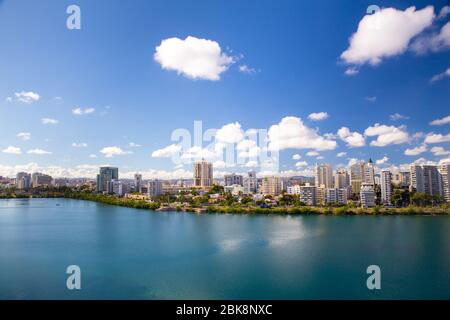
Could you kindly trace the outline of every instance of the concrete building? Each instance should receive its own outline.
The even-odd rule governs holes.
[[[120,180],[114,180],[114,179],[110,182],[113,195],[114,194],[122,197],[123,196],[127,193],[129,192],[129,185]]]
[[[224,188],[224,192],[226,192],[230,193],[234,196],[237,196],[245,193],[244,187],[238,184],[234,184],[234,185],[225,186]]]
[[[351,188],[352,192],[357,194],[360,192],[361,186],[364,180],[363,177],[365,169],[364,168],[364,162],[358,162],[350,166],[350,180]]]
[[[292,186],[288,186],[286,191],[287,191],[288,194],[293,195],[299,195],[300,193],[300,185],[294,185]]]
[[[23,172],[18,172],[16,176],[16,187],[19,189],[24,190],[28,190],[31,186],[31,176],[29,173]]]
[[[153,197],[163,195],[163,183],[161,180],[155,179],[154,180],[150,180],[147,185],[148,195],[149,197]]]
[[[347,189],[341,188],[340,189],[336,188],[326,188],[324,191],[324,204],[338,204],[343,205],[347,204]]]
[[[97,185],[96,190],[97,192],[101,192],[112,193],[112,186],[111,181],[114,180],[119,180],[119,172],[118,168],[114,167],[101,167],[100,170],[99,174],[97,176]]]
[[[345,189],[349,187],[350,185],[350,178],[346,169],[344,168],[338,168],[340,169],[336,170],[335,181],[335,187],[339,189]]]
[[[141,193],[142,191],[142,175],[137,173],[134,176],[134,186],[135,192],[137,192]]]
[[[442,179],[442,194],[446,201],[450,203],[450,163],[445,163],[447,164],[441,164],[439,167],[439,171],[441,175]]]
[[[44,174],[36,172],[32,174],[31,179],[32,187],[34,188],[44,186],[51,186],[53,181],[53,178],[49,175]]]
[[[313,206],[317,205],[316,193],[317,195],[316,187],[311,185],[308,183],[306,183],[305,186],[300,186],[300,201],[306,204],[306,205]]]
[[[248,193],[256,193],[257,191],[257,181],[256,172],[254,171],[250,171],[249,170],[248,175],[245,181],[245,191]]]
[[[263,194],[275,196],[281,194],[281,182],[279,177],[272,176],[270,177],[266,177],[262,178],[261,187],[261,193]]]
[[[391,204],[392,190],[391,172],[388,170],[382,170],[381,173],[381,183],[380,181],[381,189],[381,202],[386,205],[387,205]]]
[[[371,184],[367,183],[363,183],[360,190],[360,195],[361,207],[363,208],[367,208],[374,207],[375,205],[375,195],[374,186]]]
[[[431,195],[443,195],[443,191],[442,178],[441,174],[437,166],[433,165],[415,165],[415,164],[410,167],[411,176],[411,180],[410,189],[421,193],[425,193]]]
[[[224,185],[227,186],[238,185],[243,186],[243,176],[232,173],[233,174],[228,174],[224,175]]]
[[[374,167],[372,159],[371,160],[370,158],[368,163],[363,165],[364,171],[363,179],[363,183],[373,185],[375,185],[375,180]]]
[[[329,164],[316,164],[315,173],[315,186],[318,187],[331,188],[334,186],[333,175],[333,170],[331,165]]]
[[[213,167],[212,163],[207,162],[203,160],[201,161],[195,161],[194,164],[194,184],[196,187],[200,187],[204,188],[207,187],[211,187],[213,184]]]

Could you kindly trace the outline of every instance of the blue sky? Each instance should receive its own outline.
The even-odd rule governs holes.
[[[0,1],[0,166],[0,175],[10,175],[19,170],[41,170],[57,175],[92,175],[100,164],[118,165],[123,173],[144,172],[147,176],[174,177],[190,177],[191,165],[175,163],[167,147],[179,144],[171,139],[171,134],[177,127],[193,131],[194,121],[202,121],[204,129],[226,127],[221,131],[228,137],[252,128],[268,130],[267,147],[278,146],[280,170],[287,174],[310,174],[314,162],[326,162],[338,166],[360,158],[379,160],[379,167],[388,166],[398,167],[417,160],[438,163],[449,156],[450,99],[450,36],[446,31],[450,16],[444,8],[449,1],[379,1],[378,31],[367,29],[366,11],[371,1],[181,1],[7,1]],[[68,30],[66,8],[73,3],[81,8],[81,30]],[[250,159],[225,167],[218,157],[217,171],[243,171],[253,167]],[[349,38],[356,33],[359,40],[351,44]],[[407,15],[405,10],[412,6],[417,7]],[[159,61],[155,56],[159,46],[161,54]],[[220,47],[219,56],[210,50]],[[307,116],[317,113],[315,122]],[[245,138],[236,137],[235,146]],[[312,150],[320,155],[307,156]],[[206,65],[206,70],[192,70]],[[434,126],[429,123],[444,118]],[[198,64],[199,58],[208,60]],[[268,171],[258,165],[257,170]],[[45,124],[42,119],[52,119]]]

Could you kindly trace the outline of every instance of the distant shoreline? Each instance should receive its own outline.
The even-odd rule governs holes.
[[[153,212],[182,212],[204,214],[256,214],[295,215],[315,215],[338,216],[411,216],[415,215],[426,216],[450,216],[450,208],[444,207],[425,207],[411,206],[403,208],[386,208],[382,207],[366,208],[357,208],[344,206],[340,207],[289,206],[283,207],[262,208],[255,206],[247,206],[237,205],[233,206],[211,205],[198,207],[186,206],[170,206],[154,202],[149,202],[142,200],[135,200],[102,195],[79,193],[71,193],[69,194],[51,196],[19,197],[0,198],[0,200],[17,199],[67,199],[82,200],[105,204],[152,211]]]

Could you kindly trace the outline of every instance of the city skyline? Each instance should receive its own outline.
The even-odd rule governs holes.
[[[179,10],[169,11],[159,2],[136,2],[134,6],[113,1],[106,6],[81,0],[82,30],[69,30],[65,27],[67,2],[44,1],[39,4],[4,0],[0,5],[0,37],[12,43],[0,52],[0,68],[3,74],[0,89],[0,115],[2,119],[0,151],[0,176],[14,176],[19,172],[41,172],[56,177],[78,177],[95,178],[100,166],[120,167],[122,178],[133,178],[138,171],[146,179],[193,178],[192,162],[205,158],[214,163],[214,177],[256,170],[260,176],[277,174],[315,176],[315,163],[330,163],[334,168],[348,167],[356,161],[373,159],[375,171],[409,169],[410,163],[435,164],[450,161],[450,118],[448,104],[450,100],[450,67],[448,63],[450,44],[450,7],[443,1],[408,3],[380,2],[378,13],[366,14],[370,3],[327,4],[327,10],[320,10],[321,4],[300,4],[291,1],[280,5],[276,14],[270,1],[259,3],[265,9],[255,13],[251,2],[225,4],[201,2],[197,5],[210,12],[220,10],[220,15],[205,16],[184,4],[177,4]],[[184,129],[196,140],[195,121],[202,122],[201,146],[192,141],[187,146],[170,138],[176,130]],[[224,151],[230,146],[237,157],[227,161]],[[121,18],[109,24],[102,18],[119,13]],[[209,141],[203,134],[212,128],[217,128]],[[369,35],[378,40],[376,44],[360,40]],[[268,23],[264,12],[273,12],[272,22]],[[204,68],[193,63],[198,58],[208,66]],[[386,26],[398,28],[399,32],[387,32]],[[259,130],[258,141],[249,138]],[[179,53],[187,58],[182,61],[176,60]],[[173,162],[174,154],[183,162]],[[237,23],[225,24],[230,17]],[[379,42],[378,49],[367,51]],[[253,14],[251,26],[246,20]],[[320,24],[323,19],[330,21],[327,25]],[[266,154],[265,162],[259,158]]]

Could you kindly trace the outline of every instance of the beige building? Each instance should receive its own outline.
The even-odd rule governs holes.
[[[212,163],[211,163],[204,160],[200,161],[195,161],[194,166],[194,183],[195,187],[200,187],[204,188],[207,187],[211,187],[213,184],[213,167]]]
[[[261,186],[260,190],[262,194],[265,194],[275,196],[281,194],[281,181],[279,177],[272,176],[270,177],[266,177],[262,178]]]
[[[315,186],[318,187],[331,188],[334,186],[333,175],[333,170],[331,165],[329,164],[316,164],[315,182]]]

